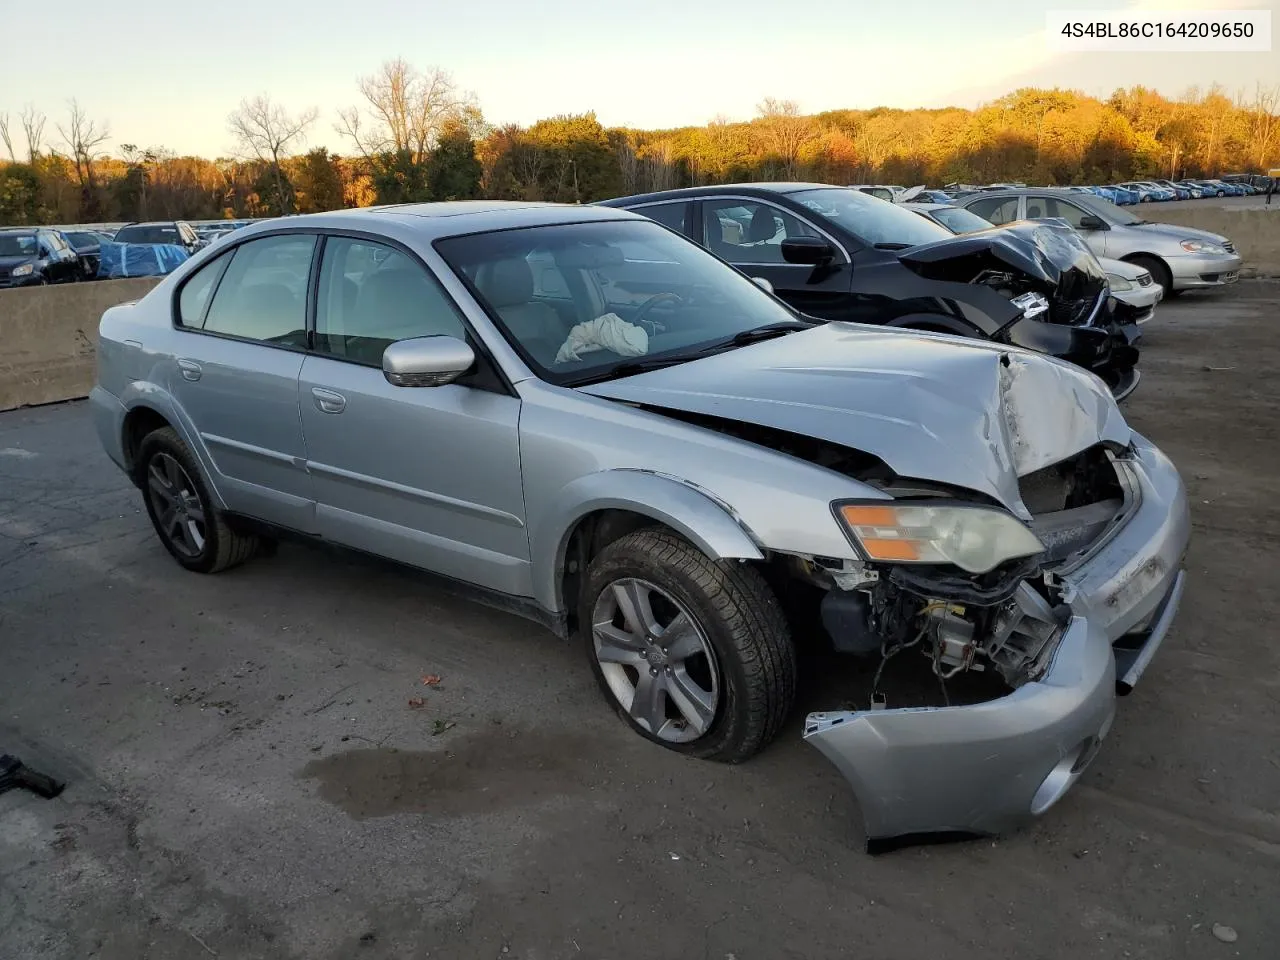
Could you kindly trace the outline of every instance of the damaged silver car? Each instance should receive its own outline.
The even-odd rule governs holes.
[[[888,704],[877,688],[868,704],[808,715],[803,734],[853,785],[872,847],[923,834],[1001,832],[1048,810],[1092,761],[1112,722],[1117,694],[1133,687],[1166,635],[1182,594],[1189,521],[1184,488],[1171,462],[1126,424],[1104,382],[1082,368],[1007,345],[806,318],[706,251],[658,224],[618,209],[476,202],[345,211],[253,224],[193,257],[136,303],[110,308],[100,323],[99,378],[90,401],[106,452],[136,483],[162,545],[188,570],[213,573],[252,558],[284,533],[339,544],[429,570],[579,640],[604,693],[635,732],[670,749],[708,759],[744,761],[776,736],[794,703],[800,631],[825,632],[834,648],[862,658],[877,681],[886,662],[913,664],[937,700]],[[979,696],[960,688],[973,677],[986,681]]]

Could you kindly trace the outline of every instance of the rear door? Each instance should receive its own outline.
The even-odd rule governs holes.
[[[700,202],[700,233],[695,237],[700,243],[750,276],[768,279],[779,297],[800,311],[826,319],[843,319],[851,284],[849,264],[838,244],[832,244],[836,249],[836,262],[824,268],[785,262],[780,245],[784,239],[799,237],[829,238],[810,223],[775,204],[758,199],[733,197],[709,197]]]
[[[1020,196],[1004,197],[981,197],[962,205],[967,209],[996,225],[1002,225],[1022,218]]]
[[[240,245],[202,267],[183,282],[178,295],[177,344],[169,379],[171,391],[213,464],[215,485],[231,510],[305,532],[314,532],[314,506],[299,413],[298,380],[306,348],[307,292],[317,236],[297,233],[260,238]]]

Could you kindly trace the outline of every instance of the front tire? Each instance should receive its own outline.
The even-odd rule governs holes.
[[[1153,256],[1141,255],[1128,258],[1129,262],[1148,271],[1156,283],[1160,284],[1163,289],[1165,298],[1171,298],[1177,295],[1174,289],[1170,270],[1163,260]]]
[[[152,524],[163,545],[179,564],[193,572],[216,573],[244,562],[259,552],[259,538],[232,530],[213,503],[196,459],[187,445],[171,427],[152,431],[142,440],[136,460],[137,479]]]
[[[742,562],[710,560],[689,542],[670,531],[654,527],[633,532],[608,545],[590,562],[577,613],[588,659],[606,697],[633,730],[664,747],[700,758],[736,763],[748,759],[775,737],[795,702],[796,661],[790,633],[776,598],[758,571]]]

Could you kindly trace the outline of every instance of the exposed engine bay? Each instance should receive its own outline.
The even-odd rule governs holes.
[[[878,659],[869,708],[882,709],[888,705],[879,683],[887,664],[903,653],[921,657],[937,680],[940,704],[951,703],[947,682],[966,673],[992,673],[1011,690],[1042,676],[1070,617],[1053,571],[1086,553],[1110,529],[1122,524],[1128,497],[1114,451],[1101,444],[1018,479],[1020,497],[1033,518],[1029,526],[1045,546],[1044,553],[977,575],[946,566],[888,565],[845,559],[790,556],[781,559],[786,575],[820,590],[820,621],[837,652]],[[878,458],[835,444],[763,426],[664,409],[663,414],[756,443],[862,480],[903,502],[938,499],[987,501],[973,493],[937,483],[902,479]]]
[[[1127,499],[1114,454],[1100,445],[1020,479],[1021,495],[1033,518],[1030,526],[1046,546],[1044,553],[977,575],[942,566],[892,565],[819,558],[791,558],[794,575],[823,590],[820,606],[821,621],[836,651],[880,659],[872,685],[871,710],[887,706],[879,681],[889,661],[909,651],[924,658],[938,682],[942,705],[951,703],[947,682],[965,673],[994,672],[1010,690],[1041,677],[1070,616],[1054,572],[1087,553],[1107,532],[1122,523]],[[934,485],[897,481],[874,483],[900,501],[947,495]]]

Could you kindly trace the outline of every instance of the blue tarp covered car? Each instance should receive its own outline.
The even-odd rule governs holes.
[[[161,276],[172,272],[176,267],[189,258],[188,252],[182,246],[165,244],[140,244],[105,242],[100,245],[100,257],[97,275],[98,279],[114,279],[132,277]]]

